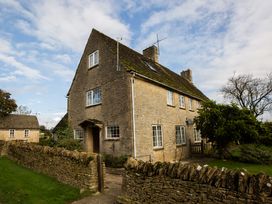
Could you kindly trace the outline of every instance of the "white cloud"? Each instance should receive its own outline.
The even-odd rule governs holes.
[[[0,82],[11,82],[16,80],[16,77],[14,76],[0,76]]]
[[[163,37],[167,36],[167,39],[160,43],[161,53],[160,58],[162,63],[171,67],[177,72],[181,72],[182,66],[192,68],[194,81],[207,95],[213,99],[222,100],[222,96],[218,94],[218,90],[224,85],[234,72],[241,74],[251,73],[255,76],[264,77],[266,73],[271,72],[272,42],[272,14],[270,10],[272,3],[271,1],[259,1],[255,0],[241,1],[211,1],[207,0],[205,1],[184,1],[178,5],[172,6],[154,12],[146,21],[142,26],[142,30],[141,35],[138,40],[138,48],[143,48],[154,40],[157,32]]]
[[[14,74],[19,75],[32,79],[47,79],[47,77],[42,76],[40,72],[37,70],[29,67],[16,60],[13,56],[11,56],[3,54],[0,53],[0,62],[2,62],[10,66],[15,68]]]
[[[129,26],[121,22],[116,11],[118,10],[113,1],[109,0],[101,2],[96,0],[90,1],[84,0],[76,1],[68,0],[66,1],[62,0],[58,1],[50,0],[44,1],[32,1],[27,10],[20,5],[12,6],[20,13],[24,13],[30,10],[31,14],[23,17],[23,19],[18,19],[15,25],[23,32],[28,35],[36,36],[42,43],[48,44],[54,47],[67,48],[77,51],[82,51],[87,39],[87,38],[93,27],[98,29],[114,37],[125,36],[128,40],[132,36],[129,30]],[[20,6],[21,10],[17,10]]]

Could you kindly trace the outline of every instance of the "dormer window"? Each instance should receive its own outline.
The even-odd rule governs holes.
[[[96,50],[96,51],[90,54],[88,58],[89,62],[89,64],[88,68],[91,68],[99,64],[99,50]]]

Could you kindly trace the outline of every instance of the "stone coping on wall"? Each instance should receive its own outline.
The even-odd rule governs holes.
[[[190,187],[190,181],[193,186],[206,186],[206,188],[219,189],[223,189],[224,192],[233,192],[235,195],[244,196],[246,199],[250,197],[251,201],[259,200],[255,202],[270,200],[268,203],[272,203],[272,177],[269,176],[263,173],[253,175],[249,173],[244,169],[232,169],[212,167],[205,165],[202,166],[198,164],[185,164],[181,162],[174,163],[166,162],[155,162],[155,163],[139,161],[130,157],[125,165],[126,173],[124,176],[125,183],[124,181],[123,188],[126,193],[132,191],[126,188],[130,187],[132,183],[150,182],[154,181],[154,190],[156,187],[156,182],[161,181],[163,186],[167,179],[168,184],[173,182],[180,181],[179,184],[186,182]],[[129,194],[127,198],[131,197],[133,201],[133,194]],[[134,192],[140,191],[141,190],[136,188]],[[164,191],[160,189],[159,191]]]

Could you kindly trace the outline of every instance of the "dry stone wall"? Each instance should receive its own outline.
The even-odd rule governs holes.
[[[211,203],[216,204],[227,203],[231,204],[258,203],[272,203],[272,178],[267,175],[261,173],[257,175],[249,175],[246,171],[236,170],[230,170],[223,168],[212,168],[208,166],[201,166],[197,164],[191,165],[185,165],[181,163],[167,163],[157,162],[153,164],[151,163],[139,161],[133,159],[129,159],[126,165],[126,172],[123,178],[123,186],[124,195],[119,198],[119,203]]]
[[[87,154],[86,152],[70,151],[63,148],[59,148],[44,146],[37,145],[28,143],[16,142],[9,142],[4,144],[1,152],[9,158],[26,167],[45,174],[55,178],[59,181],[82,189],[88,189],[93,191],[97,191],[98,187],[98,179],[97,158],[97,154]],[[1,149],[1,143],[0,145],[0,151]]]

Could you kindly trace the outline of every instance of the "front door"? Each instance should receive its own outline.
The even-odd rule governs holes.
[[[99,127],[95,126],[92,128],[93,142],[93,152],[95,153],[99,153],[100,151],[100,142],[99,137],[100,137],[99,133],[100,135],[100,131]]]

